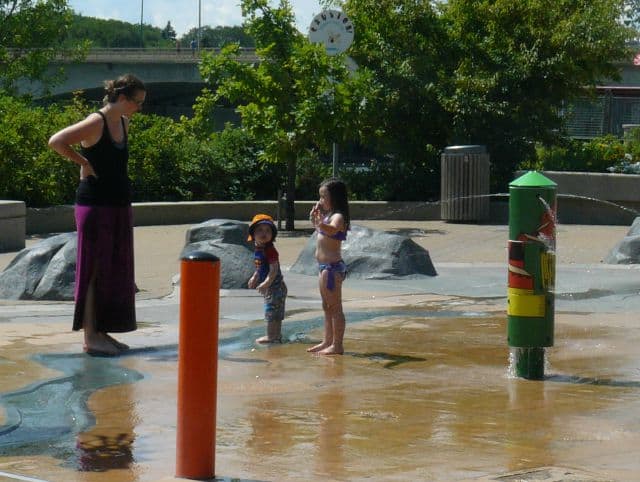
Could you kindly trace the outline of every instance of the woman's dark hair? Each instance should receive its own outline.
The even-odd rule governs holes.
[[[350,217],[348,199],[346,184],[342,180],[335,178],[330,178],[323,181],[320,185],[320,187],[326,187],[329,195],[333,213],[341,213],[344,219],[345,227],[346,230],[350,229]]]
[[[120,94],[124,95],[129,98],[132,99],[136,91],[147,91],[142,81],[132,74],[125,74],[114,80],[108,80],[104,82],[104,85],[106,93],[104,100],[105,104],[116,102]]]

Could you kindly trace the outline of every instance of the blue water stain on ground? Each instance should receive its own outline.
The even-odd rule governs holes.
[[[4,406],[6,414],[5,422],[0,428],[0,455],[26,455],[48,453],[56,457],[65,458],[74,453],[75,435],[90,428],[96,421],[87,406],[87,400],[93,392],[109,386],[132,383],[143,378],[141,373],[121,366],[117,359],[93,358],[83,354],[44,354],[34,356],[34,359],[45,366],[62,372],[63,376],[49,380],[35,383],[17,391],[0,395],[0,403]]]

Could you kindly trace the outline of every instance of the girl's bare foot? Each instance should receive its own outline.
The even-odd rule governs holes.
[[[126,344],[119,341],[114,338],[107,333],[102,333],[106,340],[115,346],[118,350],[125,351],[129,349],[130,347]]]
[[[256,339],[255,342],[261,344],[277,343],[281,343],[282,342],[281,338],[271,338],[267,335],[261,337]]]
[[[345,352],[344,351],[342,347],[338,347],[335,345],[331,345],[321,350],[317,353],[323,355],[341,355]]]
[[[307,349],[306,351],[312,353],[318,352],[331,346],[331,343],[325,342],[323,342],[319,344]]]

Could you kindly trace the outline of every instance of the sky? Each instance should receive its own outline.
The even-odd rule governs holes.
[[[198,11],[200,5],[201,26],[208,25],[214,27],[220,25],[228,26],[239,25],[243,22],[240,6],[240,0],[68,0],[69,6],[77,13],[87,16],[108,19],[114,19],[139,24],[142,10],[143,23],[155,27],[164,28],[169,20],[179,37],[198,25]],[[302,32],[306,34],[314,15],[322,10],[318,0],[289,0],[294,12],[297,28]]]

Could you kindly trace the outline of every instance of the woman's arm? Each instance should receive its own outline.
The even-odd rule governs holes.
[[[71,146],[84,143],[87,146],[93,145],[99,140],[102,133],[102,118],[96,114],[92,114],[82,121],[65,128],[52,135],[48,142],[49,147],[64,157],[81,166],[81,178],[95,174],[87,159]]]

